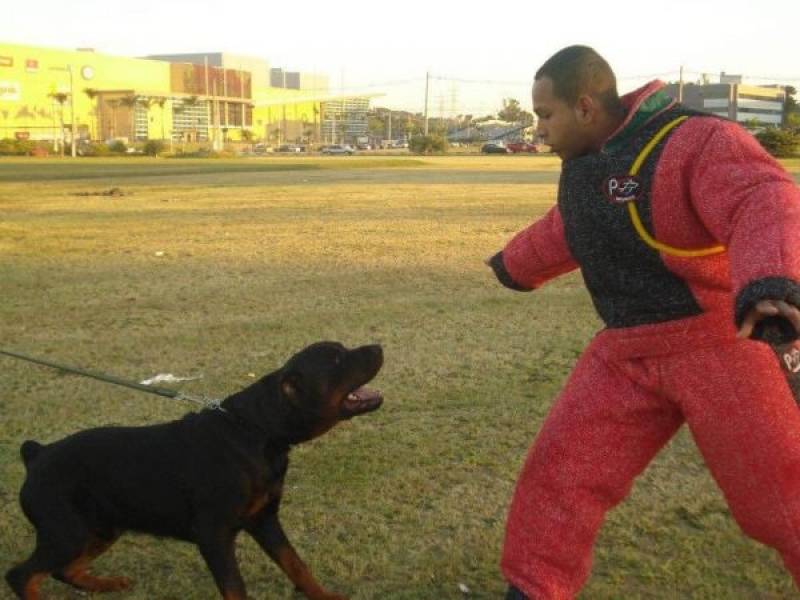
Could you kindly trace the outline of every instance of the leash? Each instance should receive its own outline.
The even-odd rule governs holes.
[[[0,353],[8,356],[57,369],[66,372],[92,378],[109,383],[173,399],[187,401],[215,410],[227,412],[221,405],[220,400],[201,397],[195,397],[172,389],[149,385],[90,370],[65,365],[7,350],[0,349]]]

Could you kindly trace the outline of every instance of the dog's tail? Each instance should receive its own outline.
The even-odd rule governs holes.
[[[20,453],[25,466],[28,467],[33,460],[39,455],[44,446],[36,441],[31,440],[27,440],[20,446]]]

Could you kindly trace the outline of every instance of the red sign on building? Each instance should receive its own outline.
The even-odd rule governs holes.
[[[38,71],[39,67],[39,65],[38,60],[32,59],[26,59],[26,70],[29,72],[34,72]]]

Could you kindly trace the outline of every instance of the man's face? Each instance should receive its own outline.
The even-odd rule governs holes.
[[[537,133],[543,140],[560,157],[564,160],[585,154],[589,151],[590,145],[585,128],[578,118],[580,111],[555,95],[552,80],[548,77],[544,76],[534,82],[533,91],[533,99],[534,111],[538,117]]]

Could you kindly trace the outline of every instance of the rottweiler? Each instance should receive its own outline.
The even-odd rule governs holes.
[[[124,577],[97,577],[86,572],[89,564],[127,531],[137,531],[196,543],[224,599],[239,600],[247,596],[235,555],[235,539],[241,530],[248,532],[302,593],[311,600],[344,600],[344,596],[326,591],[319,585],[287,539],[278,516],[290,447],[321,435],[339,422],[377,409],[383,401],[381,393],[365,386],[376,376],[383,363],[383,350],[378,344],[349,349],[337,342],[318,342],[293,355],[284,366],[222,401],[219,409],[205,409],[171,422],[142,427],[105,427],[83,430],[46,446],[30,440],[20,446],[27,473],[20,495],[21,508],[36,530],[36,546],[30,558],[6,572],[6,580],[19,599],[37,600],[41,582],[49,575],[78,589],[94,592],[126,590],[132,582]]]

